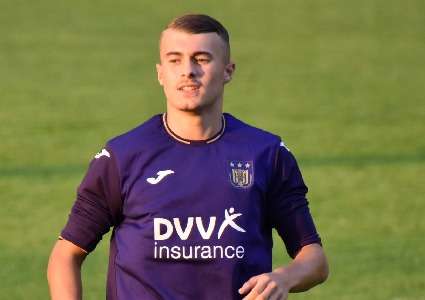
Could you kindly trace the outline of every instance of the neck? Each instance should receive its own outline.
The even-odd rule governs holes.
[[[218,109],[211,111],[202,113],[198,112],[190,112],[167,108],[167,125],[174,133],[183,138],[189,140],[206,140],[214,136],[221,130],[222,124],[222,110]]]

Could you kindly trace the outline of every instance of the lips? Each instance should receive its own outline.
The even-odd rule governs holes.
[[[189,98],[198,97],[200,94],[200,89],[201,85],[197,83],[190,82],[188,83],[184,83],[178,86],[178,90],[184,98]]]
[[[182,87],[178,90],[187,91],[193,91],[198,89],[198,87],[196,86],[186,86]]]
[[[194,91],[199,89],[200,88],[200,84],[192,83],[185,83],[187,84],[182,84],[178,86],[178,90],[183,91]]]

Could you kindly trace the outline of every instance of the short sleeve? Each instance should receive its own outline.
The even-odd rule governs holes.
[[[311,215],[308,207],[308,203],[306,196],[308,189],[305,184],[295,158],[289,150],[281,143],[275,155],[274,168],[274,172],[268,197],[270,205],[270,216],[272,225],[277,231],[284,242],[289,255],[293,258],[303,246],[314,243],[321,243],[320,238],[317,232]]]
[[[108,232],[111,226],[115,226],[120,222],[122,213],[122,205],[119,173],[113,152],[110,149],[106,148],[97,154],[90,164],[87,173],[78,188],[76,199],[70,213],[68,221],[61,233],[62,238],[71,242],[88,252],[93,251],[104,234]]]

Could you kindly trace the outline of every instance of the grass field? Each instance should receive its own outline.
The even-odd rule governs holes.
[[[281,135],[297,157],[310,190],[309,200],[330,261],[331,275],[326,283],[308,293],[291,295],[289,299],[339,299],[408,300],[425,299],[425,71],[425,2],[421,0],[397,1],[249,1],[186,1],[177,7],[174,2],[140,1],[14,1],[0,0],[0,299],[47,299],[48,294],[45,272],[49,252],[67,217],[78,184],[91,158],[108,139],[133,127],[164,108],[162,92],[156,81],[157,39],[162,28],[173,16],[187,12],[201,12],[211,14],[223,22],[231,32],[232,53],[237,65],[237,72],[225,95],[225,109],[250,123]],[[107,236],[86,262],[83,275],[86,299],[104,299],[108,243]],[[275,265],[287,262],[286,254],[278,244],[274,252]]]

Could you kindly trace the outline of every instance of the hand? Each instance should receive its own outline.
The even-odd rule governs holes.
[[[246,282],[243,285],[239,290],[239,294],[244,294],[249,293],[242,299],[247,300],[286,300],[288,296],[289,288],[285,284],[283,277],[279,274],[275,272],[265,273],[252,277]]]

